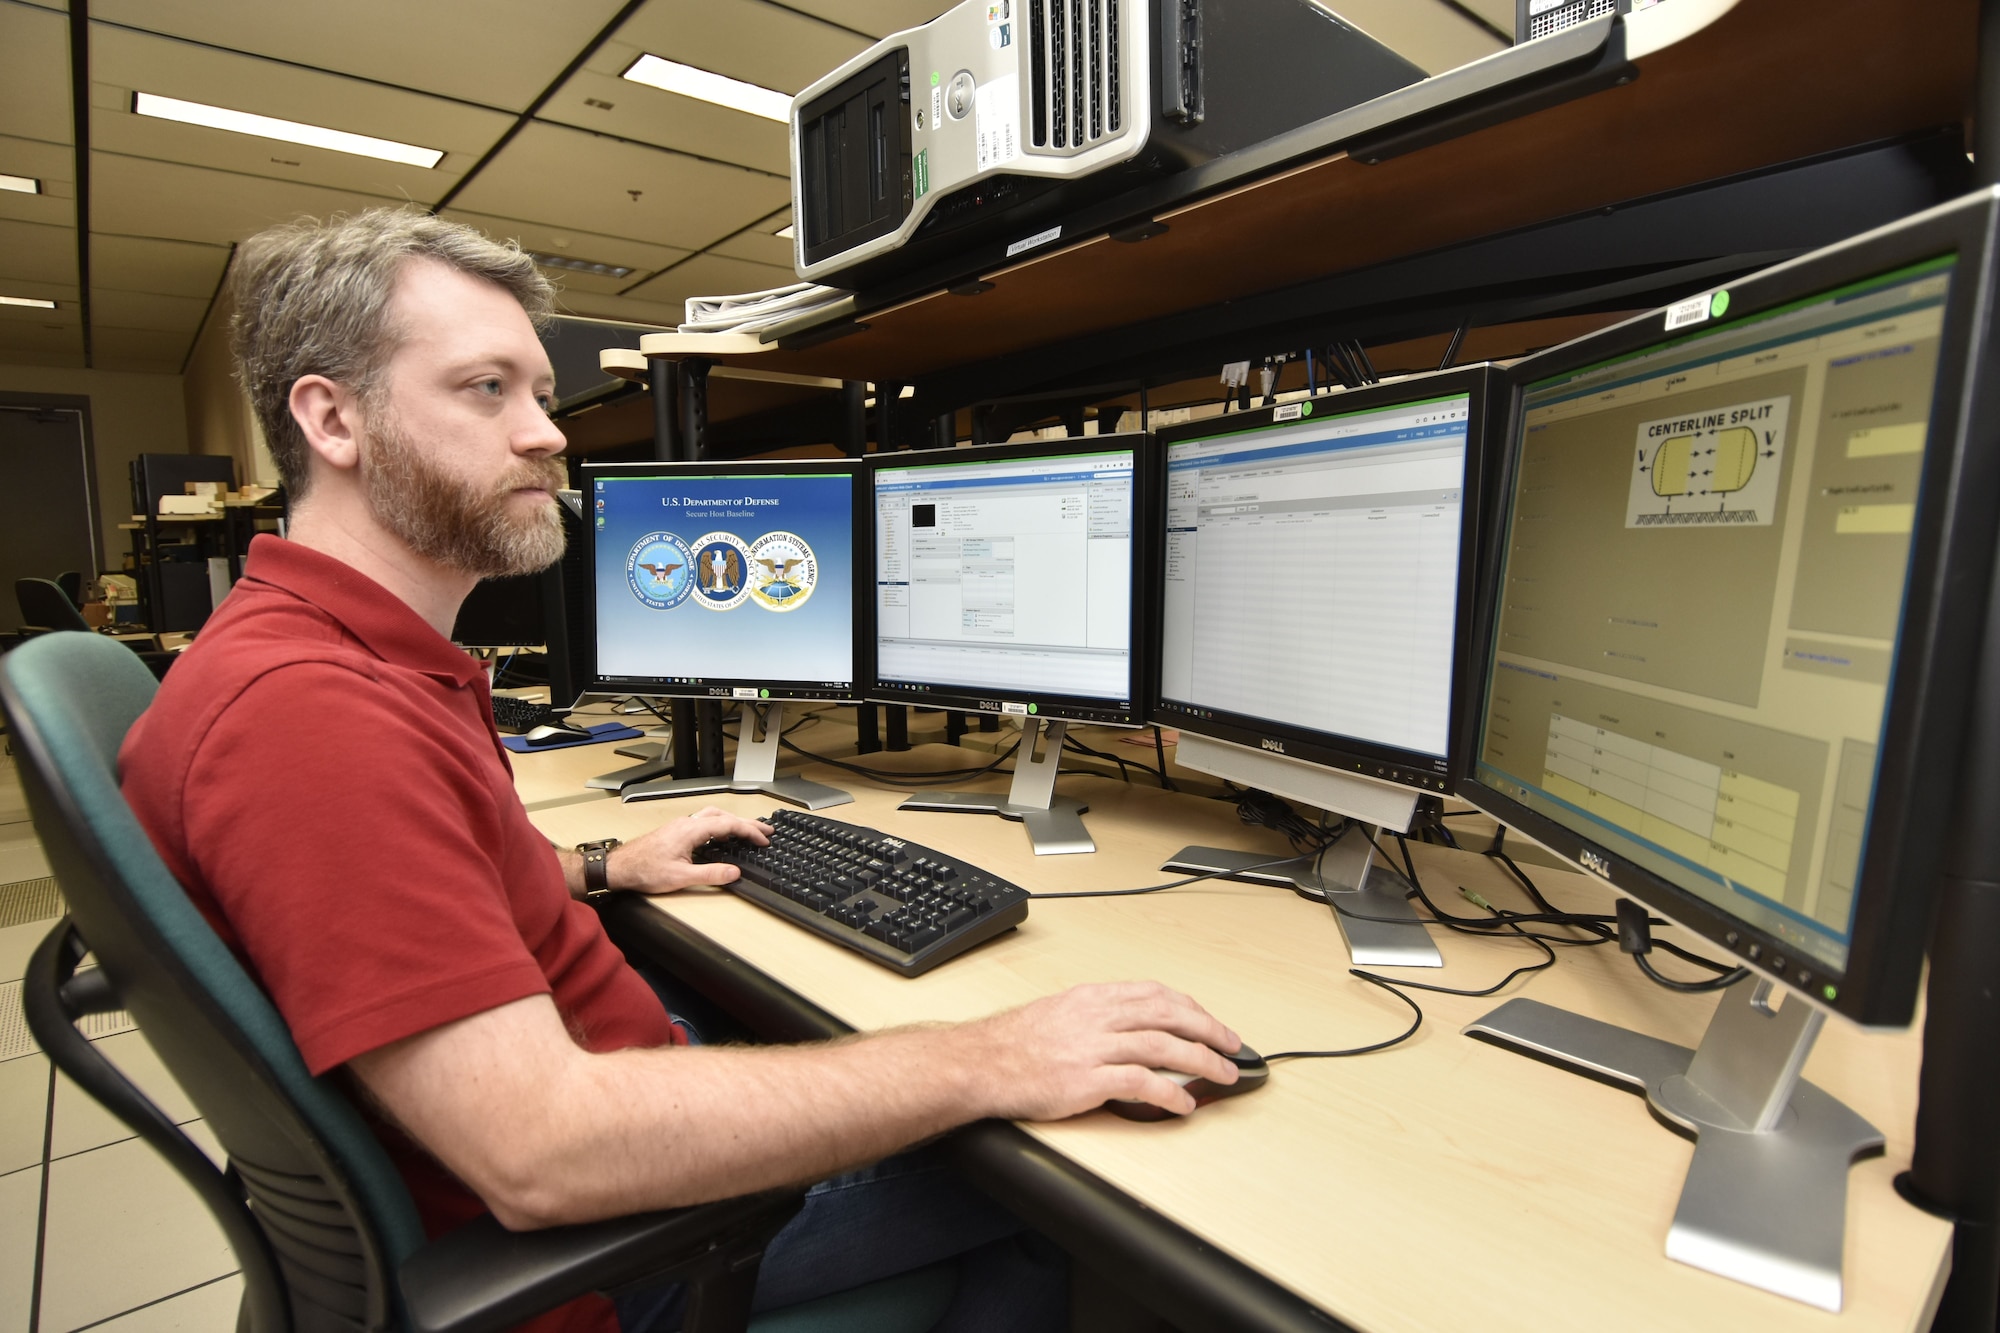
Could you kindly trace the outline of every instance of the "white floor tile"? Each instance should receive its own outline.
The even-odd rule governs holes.
[[[29,1326],[34,1259],[39,1217],[41,1170],[38,1166],[0,1177],[0,1333],[24,1333]]]
[[[242,1290],[242,1278],[234,1275],[117,1317],[93,1327],[90,1333],[226,1333],[235,1326]]]
[[[0,929],[0,983],[18,981],[25,976],[28,964],[34,950],[56,925],[55,920],[46,920]]]
[[[42,1160],[50,1067],[46,1058],[38,1053],[0,1062],[0,1174],[9,1173],[39,1164]]]
[[[133,1139],[51,1164],[40,1328],[55,1333],[104,1320],[236,1270],[238,1266],[219,1228],[190,1188],[144,1142]],[[205,1124],[190,1125],[189,1134],[213,1154],[218,1149]]]
[[[34,839],[27,824],[5,826],[5,831],[10,834],[18,831],[24,836],[0,838],[0,883],[10,883],[51,875],[51,869],[38,841]]]
[[[58,1073],[51,1158],[59,1159],[133,1137],[133,1132],[85,1093],[65,1075]],[[94,1045],[150,1099],[177,1124],[197,1119],[200,1114],[138,1030],[99,1039]]]

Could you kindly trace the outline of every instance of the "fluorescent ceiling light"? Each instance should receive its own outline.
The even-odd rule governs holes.
[[[776,238],[789,240],[794,238],[795,232],[795,224],[788,224],[773,234]]]
[[[540,266],[622,279],[636,271],[630,267],[551,254],[529,251],[528,256]]]
[[[0,190],[4,190],[32,194],[41,194],[41,182],[37,179],[0,173]]]
[[[7,296],[0,296],[0,305],[5,305],[49,309],[57,309],[57,302],[43,299]]]
[[[433,168],[446,154],[442,151],[296,122],[145,93],[136,92],[133,109],[138,114],[380,159],[425,168]]]
[[[622,74],[622,78],[784,123],[789,123],[791,98],[786,94],[649,54],[643,54]]]

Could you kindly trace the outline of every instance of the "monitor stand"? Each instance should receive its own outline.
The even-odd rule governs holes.
[[[1011,787],[1005,798],[989,793],[950,792],[914,794],[902,802],[898,809],[991,814],[1023,823],[1036,855],[1094,853],[1096,846],[1079,816],[1089,808],[1085,803],[1053,794],[1067,722],[1029,718],[1024,722],[1022,742],[1017,750]],[[1037,739],[1045,741],[1037,755]]]
[[[642,761],[630,766],[588,778],[584,784],[586,788],[615,792],[619,792],[629,785],[671,775],[673,767],[671,751],[667,745],[657,742],[639,742],[614,750],[614,754]]]
[[[1726,989],[1697,1051],[1526,999],[1513,999],[1466,1027],[1466,1031],[1595,1077],[1640,1089],[1655,1113],[1695,1135],[1694,1154],[1666,1242],[1667,1257],[1831,1312],[1841,1310],[1847,1175],[1854,1159],[1884,1147],[1880,1131],[1824,1091],[1798,1077],[1825,1015],[1795,994],[1773,1009],[1774,982],[1754,975]]]
[[[1407,897],[1412,888],[1406,878],[1387,864],[1374,862],[1376,826],[1350,821],[1342,835],[1321,855],[1311,854],[1270,865],[1266,854],[1203,846],[1187,846],[1163,864],[1162,870],[1189,874],[1216,873],[1221,878],[1289,886],[1302,896],[1329,904],[1346,942],[1352,962],[1357,966],[1443,967],[1443,959]]]
[[[756,705],[743,703],[734,772],[727,776],[642,781],[622,787],[621,801],[630,802],[734,792],[760,792],[813,811],[853,801],[851,793],[797,777],[778,777],[776,772],[783,721],[783,702],[772,703],[766,709],[760,736]]]

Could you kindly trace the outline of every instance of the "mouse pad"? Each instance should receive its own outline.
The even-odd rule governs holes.
[[[555,751],[576,746],[594,744],[610,741],[621,741],[643,737],[643,732],[619,722],[606,722],[589,727],[589,736],[550,742],[539,745],[530,745],[522,735],[506,735],[501,738],[502,745],[512,753],[531,754]]]

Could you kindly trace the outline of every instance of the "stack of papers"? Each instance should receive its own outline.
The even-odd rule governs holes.
[[[678,327],[684,333],[754,333],[779,323],[835,305],[849,297],[846,291],[812,283],[797,283],[768,290],[727,296],[688,298],[685,303],[686,321]]]

